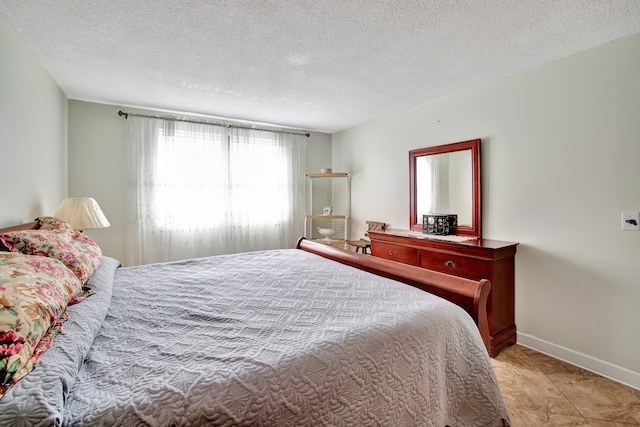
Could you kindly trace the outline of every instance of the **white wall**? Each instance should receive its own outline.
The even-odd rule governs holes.
[[[97,201],[111,224],[109,228],[85,231],[86,234],[97,242],[104,255],[112,257],[124,262],[126,246],[127,196],[127,161],[126,146],[127,130],[126,121],[116,114],[121,107],[70,100],[69,105],[69,197],[91,196]]]
[[[39,216],[53,215],[67,194],[67,99],[45,70],[37,63],[28,49],[16,35],[4,17],[0,16],[0,163],[2,170],[2,183],[0,187],[0,227],[31,221]]]
[[[516,259],[516,319],[519,341],[640,388],[640,232],[621,231],[621,212],[627,210],[640,212],[640,33],[476,89],[371,122],[333,135],[333,167],[352,172],[353,238],[363,235],[366,220],[383,221],[398,229],[409,227],[408,150],[482,137],[483,229],[484,238],[520,242]]]
[[[126,259],[126,228],[128,211],[127,200],[127,121],[116,114],[119,110],[157,115],[162,113],[125,107],[70,100],[69,105],[69,196],[91,196],[97,200],[111,224],[109,228],[98,230],[89,230],[85,232],[99,244],[104,254],[119,260],[124,264]],[[311,133],[308,143],[307,158],[307,172],[316,172],[331,163],[331,134]]]

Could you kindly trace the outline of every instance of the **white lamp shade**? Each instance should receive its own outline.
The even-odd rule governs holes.
[[[77,231],[109,227],[110,223],[105,216],[97,202],[92,197],[77,197],[73,198],[67,198],[62,202],[54,216],[69,223],[73,229]]]

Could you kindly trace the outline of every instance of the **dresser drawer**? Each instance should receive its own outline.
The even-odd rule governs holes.
[[[390,244],[376,242],[372,242],[371,249],[372,255],[383,258],[415,266],[419,266],[419,250],[411,248]]]
[[[420,254],[420,267],[449,274],[474,280],[489,279],[488,262],[468,257],[426,250],[422,250]]]

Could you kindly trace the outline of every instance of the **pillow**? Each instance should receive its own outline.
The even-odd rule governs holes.
[[[80,279],[81,283],[85,283],[100,265],[102,254],[98,245],[85,235],[79,232],[62,230],[62,231],[39,229],[37,230],[24,230],[7,232],[0,234],[0,240],[9,250],[29,255],[39,255],[59,259]]]
[[[71,233],[74,231],[70,224],[63,220],[58,218],[52,217],[40,217],[35,220],[40,224],[38,229],[42,230],[57,231],[62,231]]]
[[[67,305],[71,298],[78,294],[82,286],[79,279],[58,259],[6,252],[0,254],[0,398],[19,380],[33,370],[43,352],[50,347],[54,336],[58,333],[67,317],[66,311]]]

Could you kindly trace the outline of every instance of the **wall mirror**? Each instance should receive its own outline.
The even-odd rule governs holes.
[[[410,167],[410,226],[412,230],[422,230],[422,215],[427,213],[454,214],[458,215],[458,225],[452,229],[452,234],[471,236],[481,238],[481,176],[480,139],[471,140],[409,151]]]

